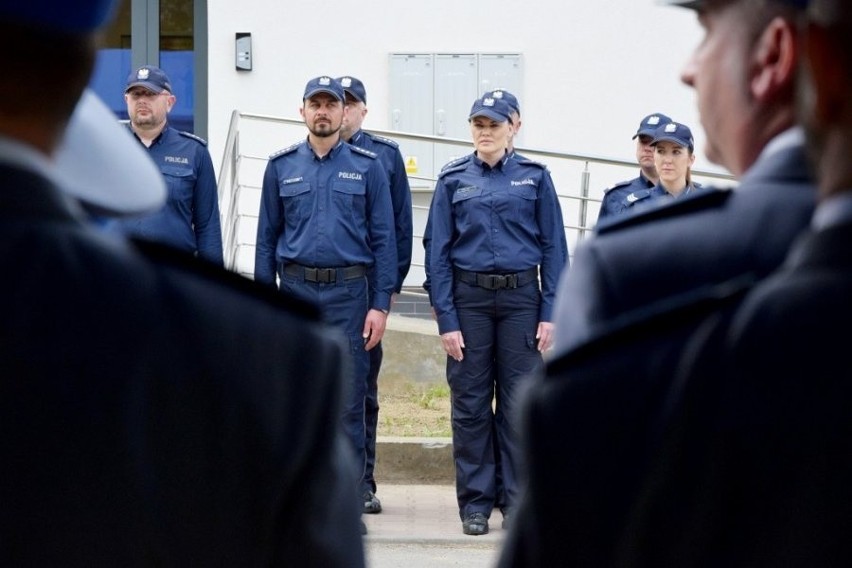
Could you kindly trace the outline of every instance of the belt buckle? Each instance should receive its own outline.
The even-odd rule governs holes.
[[[336,272],[334,268],[317,268],[317,282],[324,283],[330,283],[336,281],[335,272]]]
[[[497,274],[489,275],[490,281],[490,288],[495,290],[507,287],[507,280],[505,276]]]

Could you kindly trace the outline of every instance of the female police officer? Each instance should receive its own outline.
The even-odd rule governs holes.
[[[657,128],[651,145],[654,149],[654,159],[659,179],[658,184],[652,189],[652,193],[657,196],[667,196],[678,197],[688,194],[693,188],[691,177],[691,167],[695,160],[694,151],[694,140],[690,129],[684,124],[670,122]]]
[[[677,198],[688,194],[701,186],[691,181],[691,167],[695,160],[693,137],[690,128],[683,124],[669,121],[657,127],[650,145],[654,150],[654,163],[659,179],[656,185],[648,189],[634,192],[627,197],[625,211],[634,211],[649,205],[658,204],[661,199]]]
[[[452,395],[452,422],[457,495],[464,534],[477,535],[488,533],[488,519],[495,504],[495,451],[500,451],[501,472],[509,509],[518,496],[515,460],[517,455],[513,417],[519,382],[542,365],[542,352],[551,346],[551,311],[558,278],[567,261],[567,249],[560,207],[549,171],[541,164],[507,153],[512,134],[511,109],[504,100],[486,96],[474,102],[469,118],[475,152],[445,168],[439,176],[432,202],[432,236],[430,260],[433,304],[447,358],[447,376]],[[496,410],[491,408],[496,393]]]

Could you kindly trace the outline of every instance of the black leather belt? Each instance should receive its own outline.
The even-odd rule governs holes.
[[[537,279],[539,270],[535,267],[522,272],[503,274],[481,273],[455,269],[454,273],[457,280],[491,290],[518,288],[527,284]]]
[[[355,265],[343,267],[330,267],[326,268],[312,267],[292,263],[284,266],[284,274],[294,277],[301,278],[305,281],[323,283],[332,283],[337,282],[339,277],[342,280],[349,280],[362,277],[366,275],[366,267],[363,265]]]

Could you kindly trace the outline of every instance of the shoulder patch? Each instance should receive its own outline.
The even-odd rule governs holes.
[[[668,218],[691,214],[723,206],[733,193],[732,188],[707,188],[706,190],[692,194],[673,200],[666,200],[658,206],[640,210],[634,214],[615,217],[612,221],[595,228],[596,233],[603,234],[613,232],[635,226]]]
[[[180,135],[194,140],[200,143],[205,146],[207,146],[207,141],[196,135],[192,133],[184,131],[178,131]]]
[[[627,180],[619,182],[618,182],[604,189],[604,193],[606,193],[610,191],[619,187],[623,187],[631,184],[633,180]]]
[[[393,148],[397,148],[399,147],[398,143],[393,140],[377,135],[370,133],[365,131],[364,134],[376,142],[384,144]]]
[[[457,163],[453,164],[449,164],[442,169],[439,173],[437,177],[439,180],[449,174],[465,170],[468,165],[467,161]]]
[[[547,166],[543,163],[532,160],[528,158],[516,155],[516,160],[519,164],[527,166],[531,166],[539,168],[547,171]]]
[[[363,155],[373,159],[377,158],[377,154],[373,152],[360,147],[356,146],[350,144],[349,147],[355,152]]]
[[[301,145],[306,142],[304,140],[290,146],[280,150],[270,155],[269,158],[271,160],[295,151]]]
[[[467,154],[467,155],[454,159],[447,163],[441,168],[441,172],[454,168],[459,165],[466,164],[471,158],[473,154]]]
[[[643,200],[651,196],[651,190],[640,190],[631,193],[626,196],[625,199],[630,205]]]

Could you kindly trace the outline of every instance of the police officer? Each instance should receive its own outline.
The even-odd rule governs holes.
[[[514,94],[504,88],[498,88],[482,94],[483,98],[491,97],[497,99],[501,99],[507,103],[511,111],[510,116],[513,134],[507,147],[509,153],[514,157],[521,159],[527,159],[515,151],[515,141],[522,125],[519,100]],[[502,481],[502,476],[500,462],[500,456],[496,432],[494,436],[495,446],[495,492],[497,496],[495,506],[500,509],[503,515],[503,529],[508,528],[510,513],[506,505],[505,492]],[[427,226],[424,232],[424,241],[428,242],[430,238],[431,228],[427,217]],[[452,162],[445,167],[455,164]]]
[[[689,127],[680,123],[670,122],[661,126],[656,130],[651,145],[654,149],[655,167],[658,173],[659,181],[651,191],[646,201],[652,201],[656,198],[663,197],[677,198],[688,194],[695,189],[691,176],[691,168],[695,160],[694,149],[694,139]],[[634,204],[642,202],[638,199]]]
[[[617,183],[604,190],[604,194],[599,213],[598,220],[611,217],[623,212],[636,201],[648,196],[648,191],[658,183],[659,178],[654,161],[654,150],[651,145],[656,129],[660,126],[673,121],[667,116],[660,113],[654,113],[644,117],[632,139],[636,140],[636,157],[640,167],[640,175],[633,179]]]
[[[507,149],[512,135],[511,110],[507,102],[489,96],[475,100],[469,116],[475,150],[467,159],[441,171],[432,202],[432,235],[431,252],[432,298],[443,346],[448,355],[447,375],[452,394],[452,424],[457,496],[464,534],[479,535],[489,532],[488,520],[497,499],[495,491],[495,446],[492,437],[496,432],[508,508],[517,498],[515,405],[520,380],[542,365],[542,352],[550,347],[552,328],[550,321],[556,283],[568,260],[561,211],[549,171],[541,164],[512,156]],[[491,409],[496,390],[496,410]]]
[[[145,146],[165,178],[168,189],[167,202],[161,210],[150,215],[103,223],[107,230],[118,231],[141,238],[159,241],[198,255],[201,258],[223,266],[223,255],[217,187],[213,164],[205,141],[190,133],[177,130],[168,125],[167,116],[177,101],[170,81],[164,70],[154,66],[146,65],[130,73],[127,79],[125,93],[130,129],[141,144]]]
[[[256,281],[273,287],[279,277],[279,287],[320,306],[325,320],[345,334],[349,342],[352,361],[344,419],[344,426],[356,454],[357,472],[356,487],[360,487],[365,469],[365,400],[370,363],[369,351],[378,345],[383,335],[392,294],[399,279],[392,203],[384,166],[375,153],[343,142],[340,133],[346,111],[344,90],[340,83],[328,76],[320,76],[307,82],[300,111],[309,131],[307,139],[271,155],[263,179],[256,246],[254,277]]]
[[[354,77],[344,76],[337,79],[343,88],[345,96],[346,115],[340,135],[346,142],[375,153],[384,166],[388,178],[394,214],[398,268],[394,294],[400,293],[411,264],[413,233],[411,192],[403,158],[397,143],[389,139],[363,131],[361,127],[368,110],[366,106],[366,90],[362,81]],[[366,464],[362,492],[364,513],[380,513],[382,509],[380,500],[375,495],[377,488],[374,476],[376,449],[376,435],[379,409],[378,396],[378,378],[383,354],[381,342],[370,351],[370,371],[368,377],[365,405],[366,440]]]

